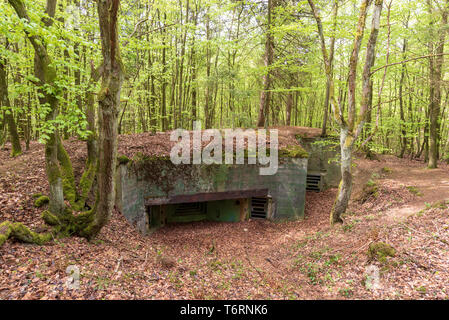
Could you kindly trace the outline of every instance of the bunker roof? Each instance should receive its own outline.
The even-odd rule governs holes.
[[[147,133],[124,135],[119,135],[118,150],[118,154],[131,158],[139,154],[152,157],[153,156],[160,157],[169,156],[172,148],[178,142],[174,141],[170,141],[170,135],[172,131],[167,132]],[[278,137],[279,149],[282,149],[293,146],[301,146],[298,141],[297,137],[299,136],[309,138],[319,137],[321,133],[321,129],[304,127],[290,126],[275,126],[268,129],[278,129]],[[218,129],[222,132],[223,140],[223,151],[224,149],[224,129]],[[202,148],[208,145],[210,141],[203,141]],[[269,140],[267,137],[267,148],[269,148]],[[189,130],[191,138],[193,132]],[[257,131],[263,129],[253,129]]]

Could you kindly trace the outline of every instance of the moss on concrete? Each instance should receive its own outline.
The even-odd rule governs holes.
[[[127,163],[131,161],[126,155],[119,155],[117,158],[117,163],[120,165],[126,165]]]
[[[156,155],[150,156],[139,153],[137,153],[127,165],[130,170],[135,173],[138,178],[140,179],[152,181],[154,185],[167,194],[175,188],[174,184],[180,179],[186,181],[192,180],[193,173],[195,169],[195,166],[182,164],[176,165],[171,162],[169,157],[164,155],[160,156]]]
[[[279,157],[286,158],[308,158],[309,156],[308,152],[300,146],[298,145],[291,145],[281,149],[279,151]]]

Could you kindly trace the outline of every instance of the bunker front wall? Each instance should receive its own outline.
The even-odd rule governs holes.
[[[209,220],[222,221],[240,221],[243,208],[248,212],[248,201],[253,190],[259,193],[264,191],[269,199],[271,198],[271,214],[268,218],[275,220],[287,220],[302,219],[304,215],[307,163],[307,158],[291,158],[279,159],[279,169],[275,175],[267,176],[259,175],[259,165],[228,165],[222,164],[204,165],[175,165],[167,158],[154,158],[143,160],[133,161],[119,165],[117,172],[117,186],[116,205],[128,220],[132,224],[143,234],[148,234],[152,229],[164,223],[160,221],[151,221],[147,212],[148,206],[154,209],[150,218],[158,220],[158,214],[161,218],[170,210],[171,199],[181,196],[186,197],[209,193],[221,193],[225,196],[227,192],[234,194],[233,202],[218,201],[209,203],[211,208],[219,207],[225,210],[225,206],[232,207],[234,203],[240,206],[239,217],[233,218],[228,215],[216,216]],[[240,202],[236,201],[235,195],[242,191]],[[210,218],[210,212],[206,215]]]
[[[339,163],[340,157],[340,150],[339,141],[335,139],[327,137],[323,138],[313,138],[299,137],[298,135],[297,139],[309,155],[308,164],[308,173],[322,173],[323,185],[324,189],[338,187],[341,179],[341,171]]]
[[[181,204],[173,204],[158,206],[154,206],[149,209],[151,214],[149,223],[150,227],[157,227],[161,225],[161,220],[164,216],[167,223],[172,223],[200,221],[235,222],[243,221],[248,217],[249,199],[242,196],[240,198],[234,199],[220,200],[196,203],[190,203],[186,206]]]

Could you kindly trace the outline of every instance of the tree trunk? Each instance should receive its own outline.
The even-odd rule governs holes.
[[[339,5],[338,0],[335,0],[333,6],[333,34],[331,38],[329,54],[329,60],[331,77],[333,77],[333,65],[335,45],[335,34],[337,26],[337,18]],[[326,89],[324,106],[323,111],[323,120],[321,136],[324,137],[327,135],[327,127],[329,108],[329,101],[330,87],[331,83],[328,79],[326,82]]]
[[[268,125],[267,120],[267,116],[269,111],[269,107],[271,95],[270,89],[271,85],[270,68],[272,64],[273,60],[273,54],[274,48],[272,32],[271,27],[272,17],[273,1],[277,0],[268,0],[267,28],[266,37],[265,52],[264,56],[265,72],[263,76],[263,89],[260,95],[260,99],[259,112],[257,126],[259,127],[263,127]]]
[[[337,104],[334,95],[334,83],[330,61],[326,47],[321,18],[315,5],[312,0],[308,0],[317,24],[325,66],[327,79],[330,84],[329,97],[335,118],[340,127],[341,170],[342,177],[335,202],[331,212],[330,219],[331,225],[335,223],[342,222],[341,215],[346,211],[352,191],[352,180],[351,167],[353,146],[356,140],[361,134],[365,121],[370,102],[369,103],[372,88],[371,83],[371,68],[373,67],[375,59],[375,50],[380,24],[380,18],[383,4],[383,0],[375,0],[370,35],[366,49],[366,54],[365,63],[362,76],[362,93],[360,105],[360,110],[358,116],[356,114],[356,95],[357,63],[364,32],[368,8],[372,1],[370,0],[364,0],[361,6],[349,65],[348,86],[348,121],[345,120],[340,102]]]
[[[448,22],[448,10],[447,3],[443,10],[442,15],[441,27],[439,31],[439,39],[436,50],[437,57],[429,57],[430,65],[429,64],[430,73],[430,93],[429,116],[429,143],[428,150],[429,148],[428,158],[429,156],[428,168],[437,168],[438,156],[438,145],[440,118],[441,114],[440,110],[441,100],[441,88],[442,68],[444,61],[444,57],[442,54],[444,50],[445,35],[447,31],[445,29]],[[432,39],[429,48],[429,54],[434,54]],[[434,14],[429,0],[429,9],[431,14]],[[433,23],[431,21],[431,29]]]
[[[8,85],[6,71],[6,62],[1,59],[0,60],[0,103],[4,108],[4,113],[6,125],[7,125],[12,147],[11,152],[11,156],[14,157],[20,155],[22,152],[22,150],[15,120],[13,114],[8,95]]]
[[[46,116],[46,121],[50,121],[55,120],[58,112],[58,100],[56,96],[60,90],[56,83],[56,71],[52,63],[45,46],[45,41],[37,36],[25,30],[25,34],[35,50],[34,63],[35,75],[40,81],[40,86],[47,85],[53,88],[53,90],[44,90],[40,99],[41,104],[48,104],[50,110]],[[45,147],[45,151],[46,171],[50,187],[50,211],[55,214],[63,214],[65,207],[63,191],[62,176],[58,161],[58,144],[60,139],[55,127],[54,129],[48,136]],[[27,13],[26,9],[22,0],[8,0],[16,12],[19,18],[29,22],[31,21]],[[49,17],[53,17],[55,12],[56,4],[56,0],[48,0],[47,5],[46,12]],[[51,24],[52,19],[44,19],[44,22],[47,26]]]
[[[205,129],[209,129],[210,127],[209,118],[210,118],[209,114],[210,110],[211,94],[210,90],[211,84],[210,74],[211,72],[211,53],[209,39],[210,41],[210,19],[207,11],[206,16],[206,37],[207,41],[206,48],[206,79],[205,96],[204,115]]]
[[[340,135],[341,157],[341,174],[342,178],[338,189],[337,196],[332,209],[330,217],[330,221],[331,225],[343,222],[341,215],[346,212],[347,207],[349,203],[350,198],[352,191],[352,152],[354,139],[349,134],[348,129],[341,129]]]
[[[94,209],[94,219],[84,231],[83,235],[89,238],[95,237],[109,220],[115,203],[115,178],[117,155],[118,126],[117,121],[119,112],[120,100],[120,95],[123,79],[123,69],[119,49],[117,20],[120,0],[97,1],[103,60],[102,85],[98,95],[99,113],[99,143],[98,166],[97,180],[98,184],[97,193],[97,199]]]
[[[405,75],[405,64],[402,64],[401,71],[401,76],[399,86],[399,103],[400,107],[401,129],[401,149],[399,157],[403,159],[405,152],[407,148],[407,139],[406,135],[405,118],[404,110],[403,93],[403,87]],[[407,46],[407,38],[406,40],[404,37],[402,50],[403,58],[405,58],[405,54]]]
[[[163,33],[162,38],[162,63],[163,67],[162,73],[163,73],[162,77],[161,94],[162,98],[161,105],[162,130],[162,131],[166,131],[168,128],[167,122],[166,107],[166,93],[167,83],[166,76],[165,76],[167,72],[166,59],[166,32],[165,28],[166,22],[166,13],[164,13],[164,28],[161,29]]]
[[[288,126],[292,125],[291,124],[291,114],[293,103],[293,93],[291,92],[289,92],[287,96],[286,111],[286,119],[285,124]]]

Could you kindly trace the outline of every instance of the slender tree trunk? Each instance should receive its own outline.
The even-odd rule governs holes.
[[[329,52],[329,62],[331,69],[331,77],[333,77],[333,62],[334,58],[335,40],[335,34],[337,26],[337,18],[339,5],[338,0],[335,0],[333,6],[333,33],[331,37],[330,47]],[[329,101],[330,87],[331,83],[328,79],[326,82],[326,89],[324,106],[323,111],[323,118],[322,131],[321,136],[324,137],[327,135],[327,127],[329,108]]]
[[[0,58],[0,103],[4,110],[4,117],[6,125],[7,125],[12,147],[11,152],[11,156],[14,157],[20,155],[22,152],[22,150],[15,120],[13,116],[13,111],[11,107],[10,102],[8,95],[8,86],[6,70],[6,64],[4,60]]]
[[[429,157],[428,168],[436,168],[438,160],[438,142],[441,111],[441,87],[442,69],[444,61],[444,55],[441,54],[444,52],[445,36],[447,31],[445,29],[448,22],[448,4],[446,3],[444,10],[443,8],[441,26],[439,33],[439,39],[436,50],[437,57],[429,57],[430,67],[430,93],[429,116],[429,143],[428,148],[429,152],[428,155]],[[434,46],[431,39],[429,47],[429,54],[434,54],[433,50]],[[430,13],[433,14],[433,12],[430,1],[428,1]],[[431,22],[431,27],[432,29],[433,22]]]
[[[210,90],[211,86],[211,81],[210,77],[211,69],[211,53],[209,39],[210,41],[210,19],[208,13],[206,13],[206,38],[207,42],[206,47],[206,77],[205,98],[204,113],[205,129],[209,129],[210,127],[209,118],[210,118],[209,114],[210,110],[211,94]]]
[[[165,28],[166,22],[166,13],[164,13],[164,28],[161,28],[161,32],[163,33],[162,38],[162,62],[163,68],[162,73],[162,77],[161,94],[162,98],[161,105],[162,127],[162,131],[166,131],[168,128],[167,124],[166,97],[167,80],[166,79],[167,68],[166,63],[166,32]]]
[[[182,39],[181,48],[181,58],[179,66],[178,93],[178,104],[179,116],[180,126],[183,127],[184,123],[183,107],[184,109],[183,103],[182,96],[183,98],[184,78],[184,64],[186,44],[187,33],[187,29],[185,28],[184,34]],[[187,0],[186,7],[186,11],[185,22],[188,23],[189,11],[189,6],[190,2],[191,1]],[[181,26],[183,26],[182,15],[182,8],[180,5],[181,15]]]
[[[291,124],[291,115],[293,103],[293,92],[289,92],[287,96],[286,111],[286,119],[285,124],[288,126],[292,125]]]
[[[399,103],[400,107],[401,129],[401,149],[399,157],[403,159],[405,152],[407,148],[407,139],[406,135],[405,118],[404,110],[403,93],[403,87],[405,75],[405,64],[402,64],[401,71],[401,76],[399,86]],[[403,43],[402,52],[404,60],[407,46],[407,39],[404,38]]]
[[[375,0],[370,35],[366,49],[366,54],[365,63],[362,76],[362,93],[360,105],[360,110],[358,116],[356,114],[356,94],[357,63],[364,32],[368,8],[372,1],[370,0],[364,0],[361,6],[349,65],[348,88],[348,120],[346,121],[343,115],[341,104],[335,101],[334,92],[334,82],[331,70],[332,70],[326,46],[321,19],[317,8],[312,0],[308,0],[310,6],[316,21],[321,44],[327,78],[330,83],[330,92],[329,97],[335,118],[340,127],[341,170],[342,177],[335,202],[330,215],[330,224],[342,222],[341,215],[346,211],[352,191],[352,174],[351,172],[353,147],[356,140],[360,135],[364,125],[369,105],[370,90],[372,90],[371,81],[371,69],[374,64],[375,58],[375,50],[380,24],[380,18],[383,4],[383,0]]]
[[[268,125],[267,120],[267,116],[269,111],[271,94],[270,90],[271,86],[270,68],[272,64],[273,60],[273,54],[274,48],[272,32],[271,27],[272,21],[272,17],[273,1],[277,0],[268,0],[267,26],[265,50],[264,59],[265,68],[265,72],[263,76],[263,89],[260,95],[260,101],[258,118],[257,127],[263,127]]]

